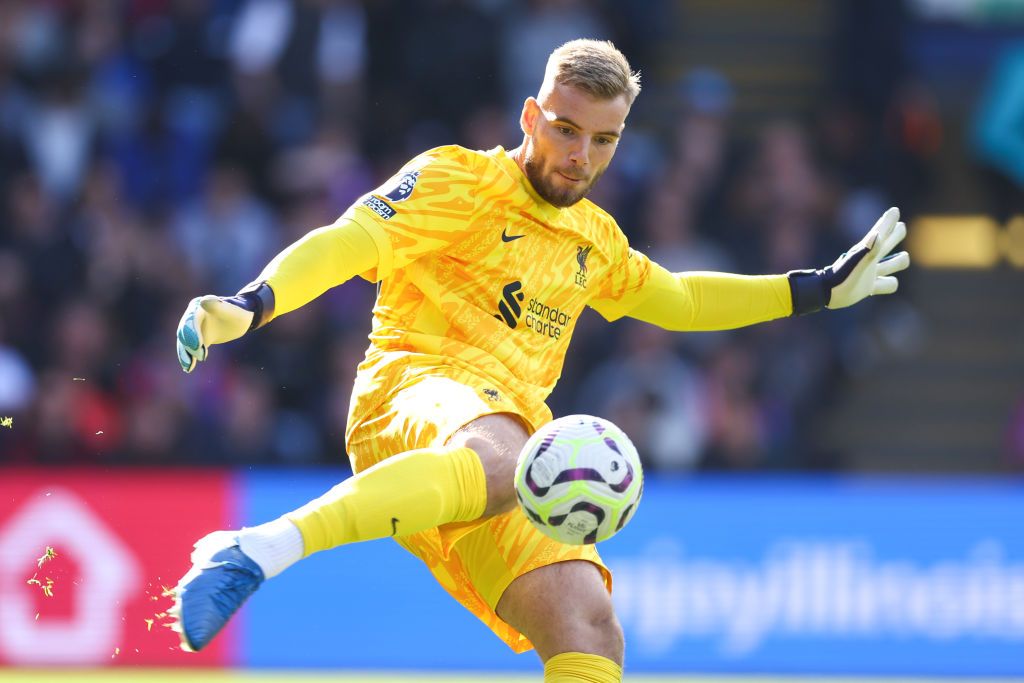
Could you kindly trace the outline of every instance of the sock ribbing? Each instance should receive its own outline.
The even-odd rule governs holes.
[[[613,661],[599,655],[574,652],[569,652],[556,655],[548,659],[545,665],[544,683],[622,683],[622,668]]]

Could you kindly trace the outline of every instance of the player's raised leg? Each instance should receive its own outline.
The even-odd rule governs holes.
[[[198,650],[206,646],[261,583],[309,554],[350,543],[393,536],[406,536],[452,522],[470,521],[509,510],[515,503],[512,481],[517,453],[528,437],[519,419],[502,413],[482,416],[459,430],[448,445],[437,449],[418,449],[392,456],[340,483],[322,496],[270,523],[237,532],[217,531],[198,541],[191,558],[193,565],[176,587],[173,610],[183,649]]]
[[[590,681],[594,683],[617,683],[621,681],[624,650],[623,634],[600,570],[589,561],[575,560],[547,565],[529,572],[515,579],[507,588],[498,602],[496,612],[503,620],[529,638],[545,665],[545,683],[567,683],[571,681]]]

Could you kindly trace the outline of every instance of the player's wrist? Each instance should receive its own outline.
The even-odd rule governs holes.
[[[253,313],[252,319],[248,331],[256,329],[263,326],[273,318],[275,306],[275,297],[272,289],[267,283],[259,281],[249,284],[232,297],[226,297],[225,300],[237,306]]]
[[[792,301],[792,315],[797,316],[813,313],[824,309],[829,303],[831,296],[831,288],[826,270],[810,270],[795,270],[787,273]]]

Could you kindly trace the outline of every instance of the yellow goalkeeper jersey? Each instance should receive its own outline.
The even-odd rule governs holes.
[[[447,369],[471,372],[513,394],[512,400],[536,427],[551,417],[544,403],[559,377],[572,332],[586,304],[600,301],[602,313],[611,318],[624,314],[615,305],[627,293],[642,287],[650,272],[650,260],[632,249],[613,218],[587,199],[561,210],[540,199],[514,160],[500,147],[484,152],[449,146],[433,149],[412,160],[384,185],[360,199],[343,217],[356,222],[371,235],[378,249],[378,267],[363,276],[380,282],[367,358],[360,366],[349,423],[350,428],[369,416],[386,391],[425,374],[444,374]]]

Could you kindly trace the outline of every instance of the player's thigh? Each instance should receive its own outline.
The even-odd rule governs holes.
[[[437,448],[452,442],[455,435],[480,418],[497,413],[508,415],[517,411],[517,406],[502,393],[496,400],[487,393],[489,386],[463,372],[456,377],[428,376],[407,383],[385,394],[374,412],[349,426],[346,443],[353,470],[359,472],[387,458],[409,450],[423,448]]]
[[[543,661],[563,652],[581,652],[603,656],[621,665],[623,661],[624,642],[621,627],[616,617],[602,567],[590,561],[579,559],[544,565],[518,577],[508,585],[497,604],[496,612],[500,618],[529,639]]]

